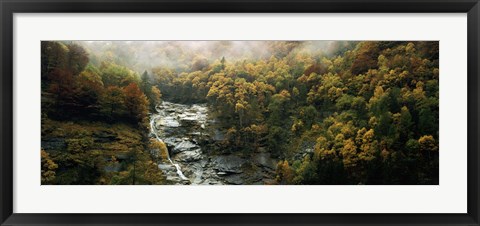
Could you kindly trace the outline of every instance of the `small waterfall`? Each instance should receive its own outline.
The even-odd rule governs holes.
[[[158,132],[156,128],[155,123],[156,119],[157,119],[162,116],[158,114],[154,115],[151,116],[150,123],[151,133],[154,134],[157,140],[163,143],[163,140],[158,136]],[[167,151],[167,158],[172,165],[176,168],[176,171],[179,176],[182,180],[189,180],[183,173],[179,164],[173,162],[170,157],[168,150]]]

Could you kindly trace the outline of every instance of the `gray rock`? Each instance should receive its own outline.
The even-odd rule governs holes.
[[[201,183],[202,182],[202,178],[200,177],[195,177],[192,182],[192,184],[196,185]]]
[[[294,159],[297,160],[302,160],[308,155],[312,155],[314,151],[314,147],[315,143],[314,142],[310,142],[306,141],[301,144],[299,149],[297,153],[295,154]]]
[[[204,171],[200,164],[196,163],[198,164],[193,164],[191,168],[192,168],[193,172],[192,179],[192,184],[199,184],[201,183],[203,179],[202,179],[204,172]]]
[[[179,177],[177,173],[173,171],[168,171],[166,174],[166,180],[173,184],[186,185],[190,184],[190,181],[188,180],[183,180],[183,179]]]
[[[225,140],[225,135],[222,131],[218,130],[215,130],[214,133],[213,137],[214,141],[221,141]]]
[[[175,137],[168,137],[163,140],[165,144],[169,147],[174,147],[181,142],[182,142],[182,139]]]
[[[239,185],[244,184],[244,180],[242,178],[240,174],[234,174],[226,176],[225,175],[224,180],[229,184]]]
[[[187,140],[185,141],[183,141],[175,145],[175,147],[173,149],[173,153],[176,153],[183,152],[191,150],[195,148],[199,148],[197,147],[199,146]]]
[[[157,121],[157,125],[159,125],[161,126],[175,128],[180,126],[180,123],[173,117],[167,116],[162,118]]]
[[[271,158],[270,153],[267,153],[264,152],[256,154],[253,157],[253,162],[258,166],[266,168],[273,170],[276,168],[277,161]]]
[[[175,155],[174,159],[177,161],[184,162],[191,162],[198,161],[202,159],[202,153],[200,149],[194,149],[196,150],[191,150],[183,151]]]
[[[214,169],[218,171],[230,173],[241,173],[243,172],[241,168],[246,161],[246,160],[241,158],[237,156],[229,155],[225,156],[218,156],[213,159]]]
[[[198,121],[195,117],[183,117],[185,118],[180,118],[181,125],[185,127],[192,127],[197,125]]]
[[[205,150],[201,150],[201,147],[208,147],[207,144],[213,143],[214,131],[212,121],[208,116],[208,108],[206,104],[197,104],[191,105],[177,104],[164,101],[157,106],[158,113],[151,116],[155,120],[153,123],[156,135],[165,142],[170,151],[172,161],[176,164],[180,164],[182,173],[190,180],[186,181],[182,180],[175,170],[177,169],[168,162],[164,162],[160,163],[159,167],[164,173],[169,184],[206,184],[210,185],[225,184],[245,184],[245,178],[239,177],[229,177],[234,174],[240,174],[242,171],[242,167],[247,160],[234,156],[222,156],[218,158],[209,157]],[[225,140],[225,135],[222,131],[217,131],[216,139]],[[221,176],[216,174],[222,171],[225,175]],[[224,177],[228,177],[226,181]]]
[[[209,178],[205,180],[200,184],[203,185],[220,185],[224,184],[220,181],[210,178]]]
[[[260,182],[265,178],[268,176],[260,170],[257,170],[248,175],[248,177],[246,179],[249,184],[252,183]]]

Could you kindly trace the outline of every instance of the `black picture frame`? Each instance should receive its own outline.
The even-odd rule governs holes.
[[[0,114],[1,120],[0,142],[1,146],[0,155],[1,166],[0,181],[1,189],[0,194],[1,206],[0,219],[1,225],[168,225],[334,225],[394,225],[479,225],[479,140],[479,80],[479,23],[480,5],[478,0],[339,0],[250,0],[244,1],[234,0],[84,0],[0,0],[1,14],[1,40],[0,44],[1,54],[0,66],[2,73],[0,77],[1,90],[0,94],[1,104]],[[455,13],[462,12],[468,14],[468,155],[468,213],[464,214],[31,214],[13,213],[13,130],[13,119],[14,115],[13,108],[13,13],[83,13],[81,12],[94,13],[232,13],[397,13]]]

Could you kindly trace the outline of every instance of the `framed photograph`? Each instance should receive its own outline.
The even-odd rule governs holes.
[[[12,1],[0,0],[2,24],[1,47],[1,172],[0,177],[1,225],[276,225],[389,225],[479,225],[478,110],[479,84],[479,0],[386,1],[348,0],[335,2],[318,0],[296,2],[287,0],[247,1],[130,1],[56,1],[38,0]]]

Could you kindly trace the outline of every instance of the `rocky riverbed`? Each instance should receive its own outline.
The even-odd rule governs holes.
[[[163,141],[167,145],[169,152],[169,159],[160,161],[158,166],[164,173],[167,177],[167,181],[172,184],[218,185],[227,184],[270,184],[274,177],[274,173],[277,160],[271,158],[270,154],[264,151],[251,154],[248,157],[236,154],[215,154],[214,149],[219,147],[215,142],[221,142],[223,138],[223,133],[215,128],[215,120],[208,116],[208,107],[204,104],[196,104],[190,105],[178,104],[164,101],[161,105],[157,106],[157,113],[151,115],[152,136]]]

